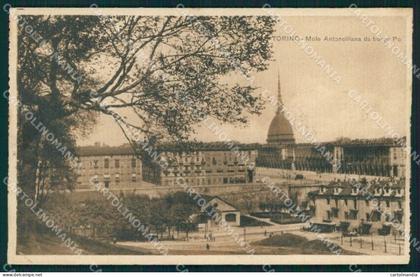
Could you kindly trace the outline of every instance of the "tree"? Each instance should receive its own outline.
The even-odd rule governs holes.
[[[269,17],[129,17],[121,19],[115,18],[108,19],[112,26],[104,29],[110,44],[107,55],[110,64],[116,64],[108,70],[110,77],[108,81],[92,88],[91,96],[85,104],[87,108],[97,110],[114,116],[122,127],[127,127],[149,136],[184,139],[192,130],[192,125],[212,116],[222,121],[231,123],[246,122],[246,117],[243,112],[259,113],[262,108],[262,100],[255,92],[255,88],[249,85],[243,86],[222,81],[226,76],[235,72],[248,76],[254,70],[265,70],[271,56],[270,41],[273,30],[274,20]],[[136,116],[136,121],[133,125],[118,114],[118,110],[128,106]],[[116,31],[112,30],[114,25],[122,27]],[[98,61],[104,56],[99,56]]]
[[[138,140],[144,137],[160,139],[186,139],[193,131],[193,126],[209,117],[234,124],[247,123],[247,113],[259,114],[263,107],[263,100],[252,84],[242,85],[229,77],[239,74],[250,77],[252,72],[265,70],[271,57],[271,41],[275,20],[268,16],[177,17],[169,16],[23,16],[19,19],[25,24],[32,26],[42,39],[41,42],[22,30],[19,35],[18,91],[22,103],[21,114],[26,110],[36,112],[39,118],[49,123],[65,126],[63,134],[72,148],[76,131],[84,133],[85,122],[94,122],[94,116],[101,113],[113,117],[131,144],[135,146]],[[54,165],[48,160],[52,153],[43,157],[36,149],[44,147],[46,143],[39,134],[31,140],[27,134],[33,132],[24,127],[25,123],[21,120],[19,126],[27,142],[20,142],[18,148],[20,156],[31,150],[32,159],[22,159],[22,168],[27,165],[32,175],[37,177],[45,157],[49,166]],[[130,114],[129,118],[123,116],[128,109]],[[39,179],[27,182],[29,186]],[[28,144],[36,148],[25,149]],[[61,175],[60,181],[67,179]]]
[[[190,216],[197,212],[197,204],[194,206],[190,204],[182,203],[175,203],[170,207],[170,211],[169,214],[171,219],[172,227],[175,227],[177,231],[181,230],[186,232],[186,233],[188,237],[188,232],[190,229]]]
[[[95,121],[92,112],[76,109],[66,104],[71,96],[70,88],[73,87],[73,92],[80,85],[72,73],[74,64],[85,60],[84,53],[92,48],[94,34],[89,34],[85,29],[99,22],[97,18],[90,18],[82,24],[77,24],[77,18],[69,17],[58,20],[51,17],[33,16],[19,16],[20,30],[18,36],[18,98],[19,102],[18,111],[18,177],[19,185],[32,197],[38,202],[39,206],[43,204],[49,191],[57,186],[71,189],[75,182],[76,177],[70,161],[63,156],[68,152],[75,153],[76,137],[87,133]],[[42,40],[29,35],[25,30],[26,25],[36,28],[36,32]],[[53,141],[47,141],[52,135]],[[56,32],[61,28],[63,33]],[[75,43],[80,44],[78,47],[74,47]],[[86,79],[85,83],[90,83]]]
[[[167,226],[169,217],[167,212],[168,210],[163,201],[152,201],[150,207],[151,207],[150,214],[150,223],[154,228],[158,237],[160,233],[160,238],[162,238]]]
[[[161,205],[165,207],[164,212],[168,229],[168,236],[171,237],[171,233],[174,227],[179,234],[179,231],[185,231],[188,237],[188,232],[193,229],[190,225],[192,225],[190,221],[190,217],[191,215],[199,213],[200,211],[199,207],[196,202],[191,196],[184,192],[179,191],[172,194],[168,194],[162,199],[162,203]]]

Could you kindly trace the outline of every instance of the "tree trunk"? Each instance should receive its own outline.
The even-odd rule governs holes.
[[[35,187],[34,198],[35,202],[37,202],[39,197],[39,189],[41,181],[41,167],[42,161],[39,159],[38,159],[36,167],[35,180]]]

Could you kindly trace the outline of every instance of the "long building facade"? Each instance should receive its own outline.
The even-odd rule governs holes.
[[[257,155],[257,145],[249,145],[228,144],[221,142],[214,143],[162,144],[153,149],[153,158],[144,153],[142,159],[135,156],[131,146],[127,144],[116,147],[102,146],[98,144],[93,146],[79,147],[78,152],[81,163],[78,169],[77,189],[92,189],[92,185],[97,182],[103,183],[105,187],[112,189],[141,188],[143,182],[161,186],[175,186],[178,178],[182,177],[183,181],[192,186],[226,185],[233,184],[245,184],[255,182],[255,163]]]
[[[255,163],[257,155],[257,145],[243,145],[235,144],[235,150],[228,144],[221,142],[217,143],[200,143],[169,145],[161,145],[157,148],[159,159],[158,163],[156,159],[143,162],[143,177],[145,181],[155,184],[165,186],[175,186],[178,179],[182,177],[183,181],[189,185],[195,186],[240,184],[255,183]]]
[[[267,136],[267,144],[261,146],[258,152],[257,162],[257,166],[277,168],[293,170],[348,174],[393,177],[400,177],[405,176],[406,168],[405,166],[407,161],[406,142],[404,137],[397,139],[386,138],[372,139],[340,139],[335,141],[323,143],[295,143],[292,126],[283,112],[283,103],[281,99],[280,82],[278,83],[278,109],[270,125]]]
[[[382,231],[384,235],[389,234],[391,230],[396,231],[400,231],[404,229],[404,221],[405,179],[398,180],[361,182],[352,181],[332,182],[328,185],[322,186],[319,190],[309,193],[310,199],[310,205],[314,215],[313,221],[318,222],[334,223],[337,226],[342,226],[349,231],[357,230],[361,233],[368,233],[374,231]]]
[[[391,139],[383,139],[336,141],[322,144],[323,150],[316,145],[312,144],[294,144],[273,146],[269,145],[262,146],[259,151],[257,161],[257,166],[296,170],[346,174],[392,177],[401,177],[405,176],[406,152],[405,148]]]

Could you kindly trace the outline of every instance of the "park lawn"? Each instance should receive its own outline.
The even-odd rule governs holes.
[[[289,255],[293,254],[312,255],[335,255],[333,251],[329,249],[327,245],[323,242],[319,240],[309,240],[304,237],[299,235],[286,233],[281,235],[275,235],[269,238],[266,238],[262,240],[253,242],[251,244],[255,249],[257,254],[271,254],[282,255],[286,254]],[[342,255],[360,255],[360,253],[355,252],[342,249],[339,245],[335,245],[336,248],[331,249],[340,249]]]
[[[34,233],[28,238],[17,243],[17,254],[34,255],[76,255],[71,248],[65,246],[61,239],[52,234],[36,234]],[[82,250],[82,255],[144,255],[153,254],[151,251],[143,249],[115,245],[111,243],[75,236],[71,236],[72,240],[78,245],[78,248]]]

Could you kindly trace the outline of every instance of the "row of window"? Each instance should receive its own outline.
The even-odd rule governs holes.
[[[183,181],[189,185],[204,185],[219,184],[222,182],[222,178],[218,178],[210,179],[212,178],[200,179],[189,179],[187,178]],[[165,180],[164,179],[163,184],[167,186],[172,185],[176,182],[173,180]]]
[[[104,186],[105,188],[109,188],[111,184],[111,182],[109,181],[104,181]],[[132,177],[131,182],[137,182],[137,178],[136,177]],[[119,180],[115,180],[115,185],[118,186],[120,185],[120,181]],[[139,180],[138,180],[139,182],[141,181]]]
[[[168,171],[166,170],[162,172],[164,176],[167,176],[171,174],[171,173],[175,176],[185,176],[185,174],[195,173],[198,174],[204,173],[204,170],[200,170],[196,169],[196,170],[179,170]],[[223,172],[232,173],[237,172],[244,173],[245,171],[244,169],[232,170],[227,170],[225,171],[221,169],[219,169],[215,171],[215,172],[220,173],[225,173]],[[205,170],[205,174],[209,174],[213,173],[213,171],[211,170]]]
[[[136,182],[138,179],[136,174],[132,174],[130,179],[132,182]],[[111,176],[104,176],[103,179],[105,183],[108,182],[110,182],[111,178]],[[120,176],[116,175],[115,178],[115,182],[118,183],[120,182]],[[94,183],[98,183],[99,182],[99,178],[95,177],[93,177],[93,181]]]
[[[206,155],[185,156],[177,155],[163,155],[169,158],[167,159],[173,159],[180,163],[184,162],[188,163],[189,162],[203,162],[205,157],[206,162],[210,162],[210,157]],[[240,155],[229,153],[230,154],[224,153],[223,160],[225,163],[233,161],[237,162],[241,160],[247,160],[250,156],[251,158],[251,151],[247,151],[249,152],[240,152]],[[215,158],[217,157],[212,157],[212,162],[213,164],[217,163]],[[222,157],[217,158],[219,161]]]
[[[242,177],[225,177],[221,178],[221,177],[210,178],[196,179],[191,179],[187,178],[186,177],[185,182],[190,185],[202,185],[223,184],[235,184],[246,183],[246,178],[241,176]],[[174,184],[174,180],[165,180],[164,179],[163,184],[168,186]]]
[[[365,216],[365,220],[368,221],[373,222],[377,222],[381,221],[381,219],[382,213],[378,211],[373,211],[370,213],[366,213]],[[385,220],[386,222],[390,222],[395,220],[399,222],[402,222],[402,213],[396,213],[393,215],[386,213],[383,215],[385,216]],[[357,220],[358,211],[356,210],[349,210],[351,211],[346,211],[344,214],[345,220]],[[330,210],[332,211],[327,211],[327,217],[328,219],[333,218],[339,218],[339,209],[335,208],[334,208]]]
[[[352,200],[354,210],[355,209],[357,209],[357,200],[353,199],[355,200]],[[331,199],[329,198],[325,199],[327,200],[327,205],[330,205],[331,203]],[[348,199],[344,199],[344,202],[345,206],[348,206]],[[335,203],[335,206],[338,207],[338,201],[339,201],[338,199],[334,199]],[[369,202],[370,201],[366,200],[366,205],[369,206]]]
[[[110,168],[111,162],[109,158],[105,158],[103,161],[103,167],[106,168]],[[100,160],[93,160],[91,164],[94,169],[95,167],[95,169],[99,168]],[[130,163],[131,164],[131,168],[136,168],[137,166],[137,159],[133,158]],[[114,159],[114,167],[116,168],[120,168],[120,160],[118,159]]]
[[[359,200],[354,199],[352,200],[351,201],[352,205],[354,209],[357,209],[357,201]],[[348,204],[349,200],[348,199],[344,199],[344,205],[347,206],[348,206],[349,202]],[[364,200],[365,202],[365,206],[369,206],[370,204],[370,200]],[[388,208],[390,207],[390,201],[388,200],[386,200],[385,203]],[[398,206],[401,210],[402,206],[402,202],[400,201],[398,201]],[[331,203],[331,199],[329,198],[327,198],[327,205],[330,205]],[[338,206],[338,199],[334,199],[335,205],[337,208]],[[381,206],[381,203],[378,199],[377,204],[377,206]]]

